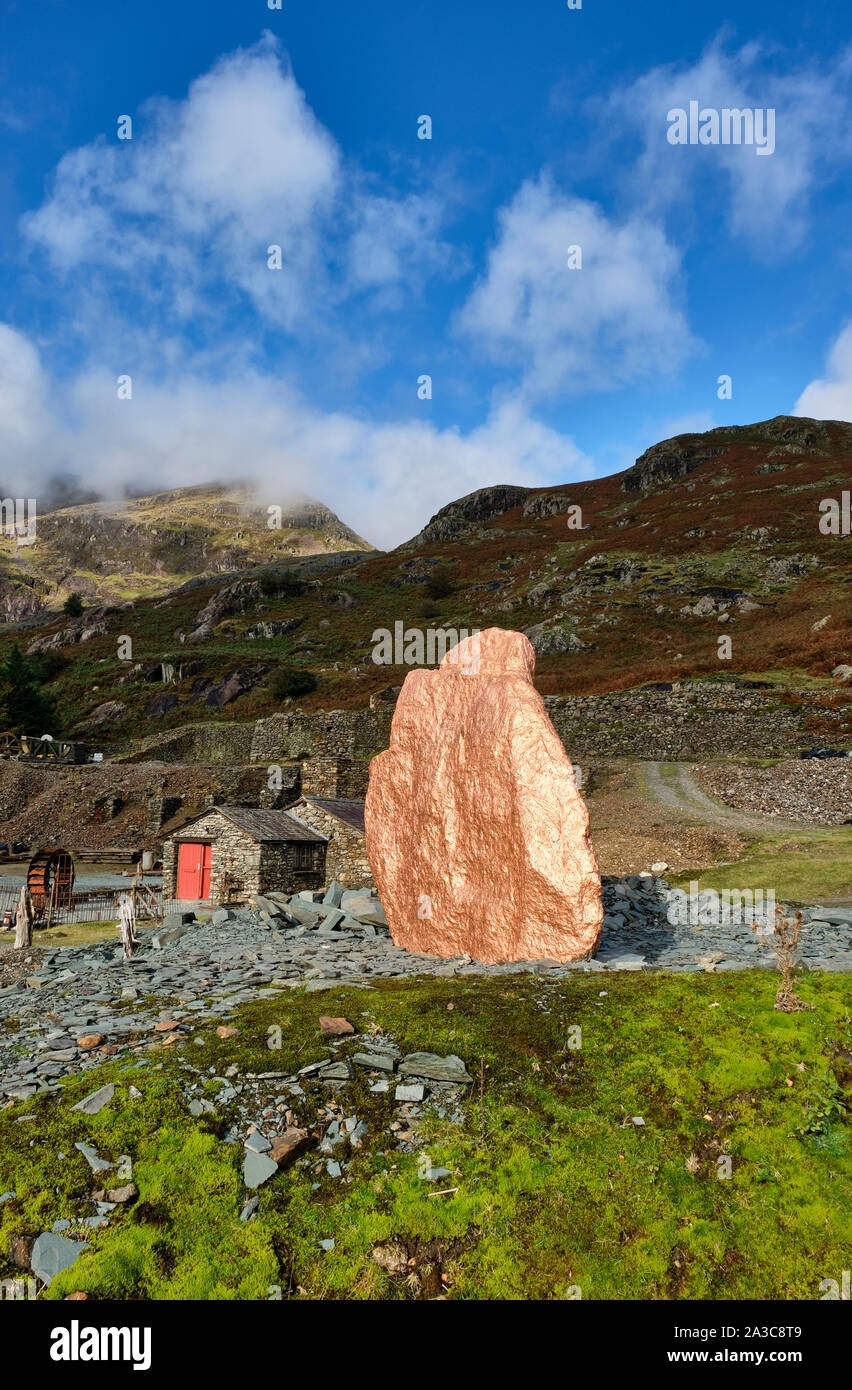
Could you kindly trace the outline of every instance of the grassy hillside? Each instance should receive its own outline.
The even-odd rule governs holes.
[[[28,598],[50,609],[58,609],[71,590],[80,591],[88,601],[115,603],[142,596],[159,597],[194,576],[244,569],[269,560],[355,549],[370,551],[372,547],[343,523],[326,506],[311,499],[277,499],[282,507],[281,528],[270,528],[267,504],[250,486],[210,485],[173,490],[117,502],[100,502],[66,507],[37,517],[35,545],[19,547],[6,536],[0,536],[0,598],[7,615]]]
[[[237,667],[251,670],[250,689],[227,707],[224,716],[249,719],[279,706],[266,684],[270,669],[283,663],[310,669],[318,687],[300,700],[304,707],[363,707],[374,690],[401,684],[408,667],[375,665],[371,659],[375,629],[500,626],[529,631],[538,652],[536,682],[543,694],[590,693],[702,676],[769,680],[782,691],[802,684],[819,693],[827,708],[852,708],[852,690],[830,677],[837,664],[852,663],[852,538],[821,533],[821,501],[840,498],[852,472],[852,425],[780,418],[763,424],[680,437],[654,447],[624,474],[543,490],[491,488],[448,506],[412,541],[387,554],[371,553],[346,568],[306,576],[307,586],[278,593],[223,590],[222,580],[108,614],[101,635],[59,649],[64,665],[52,684],[70,727],[103,701],[118,699],[126,708],[112,726],[118,735],[168,727],[190,718],[223,717],[223,711],[194,702],[199,680],[219,680]],[[117,633],[132,635],[134,659],[155,663],[176,655],[192,662],[185,680],[173,686],[179,703],[146,723],[152,688],[144,678],[128,680],[128,664],[117,659]],[[163,509],[176,529],[183,493]],[[719,638],[730,638],[730,659],[721,658]],[[69,551],[66,585],[77,584]],[[258,634],[258,621],[272,624],[268,638]],[[119,580],[132,589],[132,575]]]

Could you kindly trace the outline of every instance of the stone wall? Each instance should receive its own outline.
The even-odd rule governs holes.
[[[625,756],[650,760],[697,761],[717,757],[770,757],[792,752],[826,739],[806,732],[807,709],[787,707],[771,692],[749,691],[725,682],[692,682],[668,690],[651,688],[583,697],[547,697],[544,703],[569,756]],[[832,718],[833,711],[819,709],[820,718]]]
[[[306,760],[301,767],[301,790],[304,795],[318,797],[363,800],[366,794],[369,766],[367,760],[348,757],[320,756]]]
[[[628,756],[641,758],[697,760],[716,757],[781,756],[825,740],[849,743],[847,709],[818,707],[821,691],[805,689],[794,691],[798,706],[785,705],[771,688],[750,690],[738,683],[722,680],[685,682],[666,690],[648,687],[602,695],[547,697],[545,703],[569,755]],[[190,725],[178,735],[161,736],[162,742],[146,740],[147,756],[171,760],[213,761],[238,763],[275,764],[325,759],[351,760],[353,788],[357,786],[356,764],[366,769],[371,757],[387,748],[394,705],[381,701],[368,710],[284,711],[250,725]],[[806,721],[813,714],[837,732],[809,733]],[[345,794],[363,796],[363,788]]]
[[[311,852],[311,865],[309,869],[300,867],[298,860],[298,850],[303,847],[295,844],[277,844],[267,843],[262,846],[260,869],[260,892],[276,891],[294,893],[307,889],[318,890],[324,886],[326,875],[326,855],[325,846],[315,843],[307,845]]]
[[[348,712],[341,710],[309,712],[291,711],[277,713],[269,718],[257,721],[251,743],[250,761],[271,763],[287,759],[303,760],[321,755],[367,759],[387,747],[393,711],[393,706]]]
[[[112,761],[125,763],[142,762],[154,758],[167,762],[193,761],[214,764],[248,763],[256,760],[250,756],[254,724],[200,722],[163,733],[151,735],[144,739],[131,751]]]

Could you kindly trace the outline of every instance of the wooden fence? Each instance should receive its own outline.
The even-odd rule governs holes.
[[[49,903],[36,917],[34,925],[37,929],[49,925],[65,925],[93,921],[117,921],[119,916],[119,898],[130,891],[130,887],[117,889],[97,889],[72,892],[70,903]],[[162,889],[147,886],[137,899],[137,920],[162,919],[164,912]],[[0,888],[0,926],[4,925],[9,914],[13,926],[20,895],[20,887]],[[165,904],[166,911],[171,910],[171,904]]]

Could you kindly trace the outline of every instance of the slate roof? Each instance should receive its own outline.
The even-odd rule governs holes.
[[[295,817],[282,810],[266,810],[243,806],[214,805],[195,816],[180,829],[180,835],[195,821],[212,812],[219,812],[258,842],[300,842],[327,843],[327,838]]]
[[[317,798],[313,796],[306,795],[302,798],[308,803],[363,834],[365,833],[364,804],[363,800]]]

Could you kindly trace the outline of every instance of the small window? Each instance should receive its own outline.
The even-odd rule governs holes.
[[[312,851],[313,847],[309,844],[297,844],[296,849],[296,863],[298,868],[303,869],[311,869],[313,861]]]

